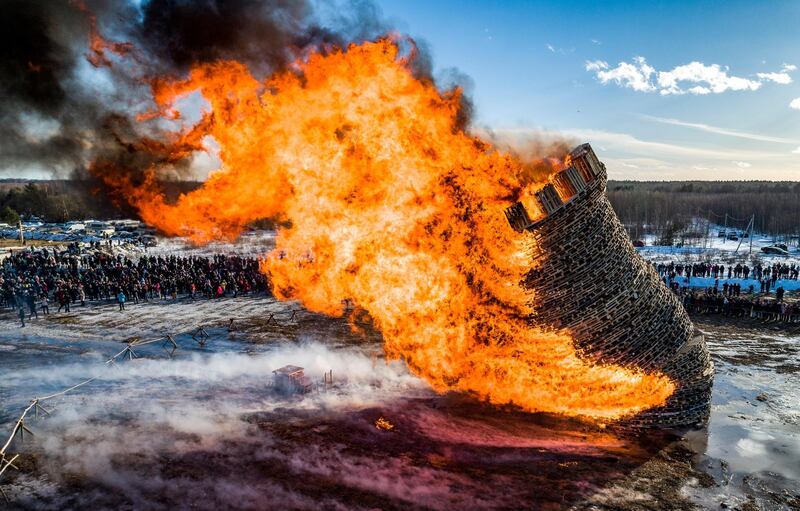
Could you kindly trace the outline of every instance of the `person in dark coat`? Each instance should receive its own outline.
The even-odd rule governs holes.
[[[38,314],[36,310],[35,297],[32,291],[28,291],[25,295],[25,301],[28,306],[29,310],[29,316],[38,318]]]

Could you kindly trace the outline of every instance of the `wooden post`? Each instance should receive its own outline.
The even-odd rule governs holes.
[[[173,337],[169,334],[167,334],[165,343],[167,342],[171,343],[174,348],[177,349],[178,347],[177,343],[175,342]]]
[[[209,336],[201,325],[192,335],[193,339],[202,347],[205,347],[206,341]]]
[[[17,430],[19,434],[20,438],[21,441],[24,442],[24,435],[26,432],[31,435],[34,435],[32,431],[26,426],[24,420],[20,420],[19,425],[19,429]]]
[[[178,345],[170,334],[166,334],[165,341],[161,345],[162,349],[167,353],[171,359],[175,352],[178,349]],[[171,351],[166,348],[167,343],[171,344],[172,347]]]
[[[34,409],[35,413],[35,417],[38,418],[38,412],[41,411],[46,415],[50,415],[52,413],[51,412],[39,404],[37,399]]]
[[[6,460],[4,456],[0,457],[0,476],[8,467],[18,470],[18,467],[12,463],[19,457],[19,454],[15,454],[10,460]]]
[[[19,238],[21,245],[25,245],[24,232],[23,224],[22,223],[21,218],[18,223],[19,227]]]
[[[134,358],[138,358],[138,355],[133,351],[131,347],[132,345],[130,344],[129,343],[123,353],[124,353],[123,356],[124,358],[124,354],[128,354],[129,360],[133,360]]]
[[[14,456],[9,460],[6,460],[4,455],[0,456],[0,476],[10,467],[18,470],[18,467],[12,463],[20,456],[18,454]],[[7,504],[11,502],[8,496],[5,492],[1,486],[0,491]]]

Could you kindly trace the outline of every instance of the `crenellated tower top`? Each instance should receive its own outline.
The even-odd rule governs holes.
[[[512,228],[519,232],[523,232],[549,217],[579,195],[597,183],[605,182],[606,172],[605,166],[600,162],[589,143],[585,143],[572,150],[566,158],[567,167],[551,176],[550,182],[534,194],[541,214],[532,220],[523,203],[518,202],[506,209],[505,214]]]

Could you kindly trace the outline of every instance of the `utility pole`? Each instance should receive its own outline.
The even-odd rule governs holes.
[[[751,217],[750,241],[749,251],[749,255],[753,254],[752,253],[752,249],[754,233],[754,219],[755,215],[753,214]]]
[[[20,219],[18,224],[19,228],[19,238],[21,245],[25,245],[24,232],[23,224],[22,223],[21,219]]]
[[[752,251],[752,227],[754,219],[754,215],[753,215],[746,228],[739,239],[739,244],[738,242],[737,247],[734,253],[738,253],[738,251],[740,247],[743,240],[745,232],[746,233],[750,233],[750,246]]]

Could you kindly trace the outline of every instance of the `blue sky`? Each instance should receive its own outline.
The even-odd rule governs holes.
[[[427,46],[437,73],[447,76],[453,68],[468,76],[468,91],[476,105],[475,131],[491,130],[498,135],[520,141],[532,138],[566,137],[575,142],[590,141],[608,168],[611,178],[649,180],[720,179],[800,180],[800,1],[695,1],[585,2],[579,1],[373,0],[389,26]],[[115,93],[111,70],[95,69],[82,58],[76,71],[86,94],[113,101]],[[312,0],[323,23],[327,16],[335,29],[338,15],[348,13],[347,4],[371,0]],[[58,122],[30,117],[23,127],[33,139],[58,132]],[[35,163],[28,167],[13,164],[13,174],[31,177],[50,177],[52,169]],[[196,164],[200,178],[219,163],[212,155],[199,155]]]
[[[477,109],[476,125],[522,138],[527,133],[553,132],[592,142],[614,178],[643,179],[761,179],[800,180],[800,98],[792,109],[790,103],[800,96],[800,42],[800,2],[571,2],[377,0],[383,14],[399,31],[426,42],[438,71],[453,67],[472,77],[472,93]]]

